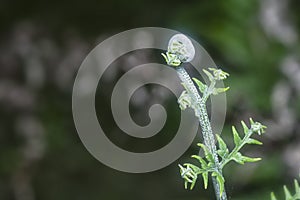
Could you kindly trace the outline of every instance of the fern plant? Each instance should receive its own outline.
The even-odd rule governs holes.
[[[230,152],[226,144],[222,138],[217,134],[218,148],[217,152],[220,158],[219,168],[223,169],[225,165],[231,161],[234,161],[240,164],[243,164],[247,162],[255,162],[261,160],[261,158],[253,158],[243,155],[240,152],[241,148],[247,144],[255,144],[260,145],[263,143],[250,137],[255,133],[259,134],[263,133],[265,126],[261,125],[259,122],[255,122],[250,118],[251,125],[249,129],[243,121],[241,122],[244,129],[244,135],[242,139],[234,126],[232,126],[232,130],[235,146]],[[198,166],[186,162],[183,166],[179,165],[181,171],[181,175],[185,181],[185,188],[188,189],[188,183],[190,183],[190,189],[193,189],[197,179],[197,175],[202,175],[205,189],[207,188],[208,182],[208,175],[210,172],[212,176],[216,176],[218,181],[220,185],[221,194],[224,190],[224,184],[225,180],[223,176],[218,171],[216,166],[212,155],[204,144],[198,142],[198,146],[204,150],[204,158],[197,155],[192,155],[192,159],[193,158],[200,162]],[[190,174],[194,174],[191,177]]]
[[[240,151],[246,144],[251,144],[262,145],[260,141],[251,138],[254,133],[261,135],[267,127],[258,122],[254,122],[250,117],[250,128],[242,121],[244,135],[239,134],[233,125],[232,130],[235,147],[230,151],[222,138],[218,135],[216,135],[218,144],[217,148],[214,136],[206,109],[206,102],[209,97],[227,91],[230,87],[222,88],[217,88],[216,83],[227,78],[230,75],[220,69],[210,68],[203,70],[210,82],[208,86],[196,78],[191,78],[182,65],[182,63],[189,62],[192,60],[195,54],[195,50],[193,44],[187,37],[182,34],[176,34],[170,40],[168,46],[168,51],[164,54],[162,54],[167,64],[175,68],[185,90],[182,93],[178,99],[179,107],[183,110],[191,107],[194,111],[195,115],[199,120],[202,131],[204,144],[200,143],[197,145],[204,150],[204,158],[194,154],[192,157],[198,161],[198,165],[187,163],[179,165],[181,177],[184,179],[184,185],[186,189],[193,189],[199,176],[202,176],[204,183],[204,188],[208,188],[208,183],[209,177],[211,177],[215,191],[216,198],[219,200],[227,200],[227,197],[224,184],[225,184],[225,179],[223,175],[223,167],[232,160],[240,164],[243,164],[247,162],[255,162],[260,160],[260,158],[251,158],[242,154]],[[200,91],[201,95],[199,94],[198,90]],[[195,85],[199,88],[197,89]]]

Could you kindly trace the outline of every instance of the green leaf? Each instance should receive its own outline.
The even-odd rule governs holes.
[[[211,153],[209,151],[207,147],[207,146],[201,143],[198,143],[197,146],[198,146],[204,150],[204,152],[205,156]]]
[[[213,157],[212,153],[208,153],[206,156],[206,158],[209,162],[208,166],[210,167],[214,165],[215,161]]]
[[[169,52],[166,52],[166,54],[161,53],[163,54],[161,54],[164,58],[166,62],[168,65],[176,67],[180,65],[181,63],[181,62],[177,55],[173,54]]]
[[[208,77],[211,82],[215,82],[213,75],[208,71],[204,69],[203,70],[204,72]]]
[[[277,199],[274,193],[272,191],[271,196],[271,200],[277,200]]]
[[[186,180],[184,183],[184,188],[187,189],[188,187],[188,182]]]
[[[166,62],[167,63],[168,63],[168,59],[166,55],[163,53],[160,54],[164,57],[164,58]]]
[[[221,149],[217,150],[218,155],[224,160],[225,158],[226,160],[229,152],[228,148],[227,150],[219,150]]]
[[[197,166],[190,163],[186,163],[184,164],[183,165],[183,166],[190,167],[194,172],[198,172],[202,170]]]
[[[225,181],[222,175],[220,174],[218,174],[217,177],[217,181],[219,182],[220,196],[221,197],[223,193],[224,189],[224,183]]]
[[[229,151],[226,144],[222,138],[218,135],[216,135],[219,146],[219,149],[217,151],[218,154],[221,158],[226,159],[227,156]]]
[[[252,118],[248,119],[250,120],[250,124],[252,125],[255,124],[255,123]]]
[[[292,197],[291,193],[289,191],[286,186],[282,187],[284,188],[285,199],[288,200],[290,200]]]
[[[228,149],[226,144],[222,138],[217,134],[218,135],[216,135],[220,150],[225,151]]]
[[[201,147],[204,151],[205,156],[208,161],[213,164],[214,164],[215,161],[214,160],[212,153],[210,153],[210,152],[206,146],[207,145],[201,144],[203,143],[198,143],[197,146]]]
[[[205,160],[199,156],[197,155],[193,155],[190,157],[197,159],[201,164],[202,169],[206,169],[207,168],[207,164]]]
[[[251,144],[262,145],[263,143],[255,139],[249,138],[246,142],[248,143],[246,144]]]
[[[187,92],[188,90],[188,88],[185,83],[181,82],[181,84],[184,88]]]
[[[228,75],[229,77],[229,74],[228,73],[221,70],[222,69],[212,68],[208,68],[209,70],[213,72],[214,78],[216,80],[223,80],[227,78]]]
[[[261,158],[253,158],[245,156],[242,156],[243,163],[244,162],[256,162],[261,160]]]
[[[192,103],[191,97],[188,94],[186,90],[184,90],[178,99],[178,103],[181,110],[185,110],[186,108],[191,107]]]
[[[230,87],[225,87],[227,88],[214,88],[212,92],[213,95],[216,95],[227,91],[227,89],[228,91]]]
[[[204,188],[207,189],[208,185],[208,172],[204,172],[203,174],[202,172],[202,175],[204,183]]]
[[[284,188],[285,200],[299,200],[300,198],[300,191],[299,182],[296,180],[294,180],[295,189],[295,193],[293,196],[285,185],[283,188]],[[274,193],[272,191],[271,196],[271,200],[277,200],[277,199]]]
[[[204,93],[207,88],[207,85],[206,85],[196,78],[192,78],[195,83],[197,84],[199,89],[201,93]]]
[[[181,64],[181,61],[178,59],[173,60],[171,63],[168,63],[172,66],[177,67]]]
[[[247,134],[249,130],[249,129],[243,120],[242,122],[241,120],[241,123],[243,127],[244,133]]]
[[[222,195],[224,190],[224,186],[225,180],[223,176],[218,172],[217,173],[216,171],[212,173],[212,176],[215,176],[219,185],[220,194],[220,198]]]
[[[242,154],[239,152],[238,152],[232,156],[232,159],[236,162],[240,164],[244,164],[244,162]]]
[[[193,180],[192,184],[191,182],[190,190],[192,190],[194,188],[196,181],[197,180]]]
[[[239,146],[241,143],[241,138],[240,138],[236,129],[233,125],[232,128],[232,134],[233,132],[234,142],[236,146]]]
[[[298,181],[295,179],[294,181],[295,189],[296,195],[297,193],[300,199],[300,189]]]
[[[208,149],[204,144],[200,143],[198,143],[197,146],[198,146],[204,150],[204,154],[206,155],[209,154],[209,150]]]

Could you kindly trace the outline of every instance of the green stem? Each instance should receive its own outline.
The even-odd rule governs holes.
[[[181,81],[182,81],[186,88],[187,92],[190,96],[194,105],[192,106],[194,107],[196,116],[198,116],[203,135],[204,141],[204,143],[212,154],[219,173],[222,174],[222,171],[219,164],[219,160],[215,143],[215,139],[212,130],[211,126],[207,112],[205,103],[206,99],[202,99],[198,92],[198,91],[189,75],[183,67],[177,67],[176,70],[179,77]],[[220,192],[219,185],[216,179],[216,177],[212,177],[212,179],[214,187],[217,200],[227,200],[227,198],[226,191],[224,190],[221,197]]]
[[[235,154],[239,152],[241,148],[245,145],[247,140],[250,138],[253,133],[254,132],[250,129],[249,128],[248,133],[245,133],[245,136],[241,141],[240,145],[236,146],[230,153],[227,158],[228,159],[223,159],[220,164],[219,166],[222,168],[229,162],[230,162]]]
[[[207,92],[203,95],[203,100],[205,103],[210,95],[211,95],[216,84],[216,81],[212,81],[210,84],[209,88],[208,86]]]

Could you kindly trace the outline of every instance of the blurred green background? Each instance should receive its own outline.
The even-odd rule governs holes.
[[[259,0],[249,1],[236,0],[160,1],[73,1],[1,0],[0,5],[0,199],[7,200],[99,200],[140,199],[173,200],[214,199],[211,184],[207,191],[203,190],[201,178],[193,191],[183,190],[183,182],[179,175],[177,164],[190,160],[189,155],[197,153],[198,149],[194,145],[178,160],[169,166],[159,171],[143,174],[130,174],[117,171],[103,165],[89,154],[79,139],[73,122],[71,104],[72,87],[77,70],[85,56],[100,42],[112,35],[133,28],[149,26],[170,28],[191,36],[205,48],[217,64],[230,73],[230,78],[224,83],[231,88],[227,95],[228,106],[226,124],[222,135],[229,141],[231,124],[239,125],[239,121],[253,117],[268,126],[267,134],[263,136],[264,145],[260,147],[248,147],[242,151],[246,154],[263,157],[261,162],[242,166],[232,163],[225,168],[226,188],[230,199],[238,200],[255,199],[269,199],[270,191],[275,191],[278,196],[283,196],[282,185],[287,184],[291,188],[293,179],[298,177],[300,166],[300,59],[299,54],[300,2],[296,0]],[[118,77],[126,72],[125,68],[112,67],[114,76],[110,77],[102,82],[107,90],[97,93],[97,108],[101,124],[113,133],[117,144],[119,131],[115,126],[109,106],[111,90]],[[157,139],[146,144],[152,147],[161,147],[172,139],[176,122],[180,114],[174,95],[164,100],[171,121]],[[148,99],[140,101],[132,110],[133,120],[147,119],[147,107],[151,98],[157,98],[155,91],[159,86],[146,87]],[[144,151],[142,141],[122,137],[121,144],[134,151]],[[134,54],[135,63],[126,62],[126,56],[122,64],[127,65],[127,70],[152,58],[162,62],[162,59],[138,54]],[[168,89],[160,89],[166,93]],[[202,140],[198,137],[195,142]],[[141,115],[141,110],[146,113]]]

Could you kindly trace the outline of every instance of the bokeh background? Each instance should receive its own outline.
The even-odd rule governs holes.
[[[264,145],[260,147],[250,146],[243,150],[244,154],[260,156],[264,159],[260,162],[243,166],[232,163],[224,169],[226,180],[226,188],[230,199],[238,200],[255,199],[269,199],[270,191],[275,191],[279,197],[283,195],[282,185],[286,184],[292,188],[293,178],[298,178],[300,166],[300,59],[299,32],[300,25],[299,0],[264,0],[244,1],[238,0],[190,1],[123,1],[119,0],[109,1],[75,1],[1,0],[0,5],[0,200],[99,200],[140,199],[173,200],[214,199],[211,184],[208,190],[204,190],[201,178],[193,191],[183,190],[183,182],[179,175],[177,164],[190,160],[189,155],[197,153],[199,149],[194,145],[178,160],[166,168],[155,172],[143,174],[129,174],[116,171],[105,166],[92,157],[83,146],[76,132],[72,117],[71,100],[73,82],[77,71],[84,57],[100,42],[112,35],[128,29],[147,26],[165,27],[177,30],[194,38],[207,50],[218,66],[232,74],[224,83],[232,88],[227,94],[228,106],[226,124],[222,135],[230,142],[230,126],[252,117],[267,125],[269,129],[262,139]],[[145,142],[128,137],[118,137],[122,133],[115,125],[109,108],[111,91],[117,79],[129,69],[139,64],[150,61],[163,62],[156,52],[133,52],[122,58],[111,67],[106,76],[99,84],[104,84],[106,90],[97,92],[96,105],[100,121],[116,144],[133,151],[140,152],[161,147],[172,139],[180,113],[174,96],[168,95],[169,91],[156,85],[149,85],[137,92],[131,105],[131,113],[134,120],[141,124],[147,124],[147,108],[154,102],[162,102],[168,110],[168,122],[162,132],[154,140]],[[195,139],[195,143],[201,141],[201,136]]]

